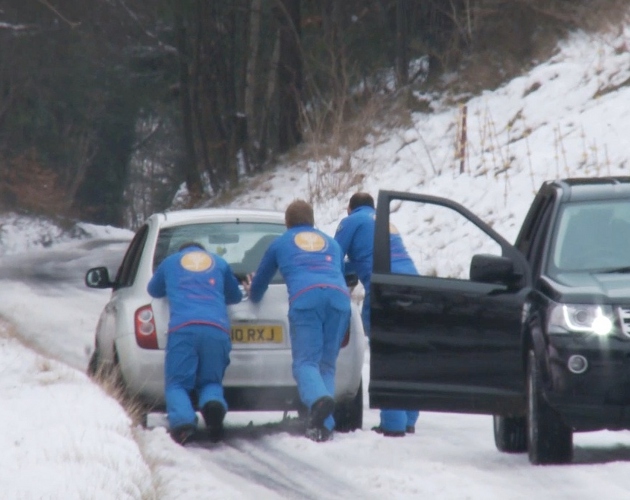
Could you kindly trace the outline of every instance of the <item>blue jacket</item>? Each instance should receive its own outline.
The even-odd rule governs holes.
[[[349,260],[348,270],[352,270],[356,272],[363,285],[369,284],[372,271],[374,234],[375,226],[374,222],[375,218],[375,210],[367,206],[362,206],[353,210],[350,215],[343,219],[338,226],[334,238],[340,245],[343,255],[347,255]]]
[[[250,300],[256,303],[260,301],[275,273],[279,269],[287,284],[290,301],[310,289],[327,286],[340,290],[345,294],[349,295],[343,272],[343,255],[339,246],[335,240],[322,232],[309,225],[301,225],[289,229],[282,235],[272,242],[262,259],[252,281],[250,292]]]
[[[343,254],[348,256],[349,262],[349,268],[355,270],[364,287],[369,286],[372,272],[375,222],[375,209],[367,206],[360,206],[355,209],[345,218],[341,221],[336,230],[335,239],[341,247]],[[390,224],[391,272],[403,274],[418,274],[416,267],[406,251],[401,237],[396,228]]]
[[[206,252],[200,247],[189,247],[167,257],[157,268],[147,287],[148,293],[155,298],[168,297],[170,313],[169,333],[190,324],[205,324],[217,327],[229,333],[230,324],[226,305],[241,302],[242,296],[239,284],[227,262],[220,256]]]

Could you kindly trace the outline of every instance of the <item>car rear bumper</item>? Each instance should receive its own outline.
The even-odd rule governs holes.
[[[285,349],[260,351],[234,348],[231,352],[230,361],[223,382],[226,398],[231,409],[246,410],[284,410],[297,409],[298,402],[296,384],[292,374],[290,350]],[[133,336],[126,336],[117,339],[117,351],[119,355],[121,371],[129,393],[154,406],[164,406],[164,350],[139,349]],[[354,397],[360,385],[363,354],[361,350],[347,346],[340,353],[337,364],[335,387],[335,398],[339,401]]]
[[[224,393],[230,411],[283,411],[298,410],[301,405],[296,385],[283,387],[244,387],[230,386],[224,387]]]

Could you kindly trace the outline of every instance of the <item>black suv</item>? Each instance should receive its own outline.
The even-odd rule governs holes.
[[[535,198],[513,246],[465,207],[445,198],[383,190],[378,195],[373,274],[371,284],[371,355],[370,406],[494,415],[494,435],[497,448],[505,452],[528,452],[532,464],[565,463],[573,459],[573,432],[630,428],[630,177],[555,180],[544,183]],[[418,265],[421,276],[393,274],[390,267],[389,231],[404,224],[407,249]]]

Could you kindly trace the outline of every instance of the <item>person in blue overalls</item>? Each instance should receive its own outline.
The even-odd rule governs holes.
[[[253,276],[249,276],[245,287],[251,301],[255,303],[260,301],[275,273],[279,269],[287,285],[289,297],[289,321],[292,355],[292,371],[301,401],[309,410],[305,436],[317,442],[331,440],[335,423],[333,419],[336,363],[343,337],[349,325],[350,315],[350,294],[345,281],[343,270],[343,257],[340,247],[333,238],[314,228],[313,206],[302,200],[296,200],[289,205],[285,212],[286,232],[271,243]]]
[[[365,295],[362,308],[362,319],[366,336],[370,336],[370,286],[372,270],[375,220],[375,207],[374,200],[369,193],[359,192],[351,196],[347,210],[348,216],[341,221],[336,230],[335,238],[348,258],[346,269],[355,271],[365,290]],[[386,409],[382,409],[380,413],[380,425],[372,429],[386,436],[398,437],[415,432],[415,425],[419,415],[419,411],[410,411]],[[406,251],[401,236],[393,226],[390,229],[391,267],[391,273],[410,274],[418,274],[416,267]]]
[[[220,256],[205,251],[199,243],[191,242],[181,246],[178,252],[169,256],[158,266],[147,288],[150,295],[157,298],[167,297],[170,313],[165,360],[165,397],[170,433],[175,442],[183,444],[195,434],[197,427],[197,418],[190,396],[192,390],[197,392],[199,406],[211,439],[219,440],[223,432],[223,422],[227,409],[222,383],[225,371],[230,362],[231,340],[227,305],[241,302],[242,294],[238,282],[227,262]]]

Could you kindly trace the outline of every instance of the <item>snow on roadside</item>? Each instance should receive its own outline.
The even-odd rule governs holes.
[[[11,336],[11,328],[0,321],[0,391],[3,400],[0,406],[0,420],[4,429],[0,436],[0,474],[3,498],[51,498],[51,492],[55,492],[54,498],[74,499],[99,498],[124,499],[155,498],[152,475],[133,436],[129,417],[115,400],[104,395],[102,390],[81,373],[63,364],[39,355]]]

